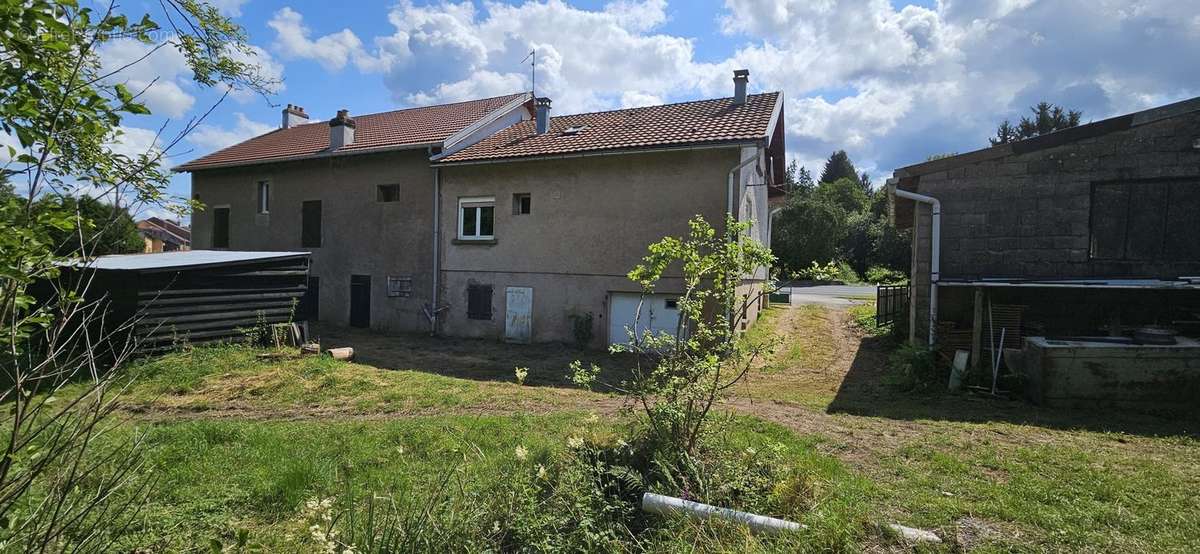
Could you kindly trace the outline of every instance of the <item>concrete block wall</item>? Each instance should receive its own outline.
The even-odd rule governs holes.
[[[1091,185],[1098,182],[1147,180],[1161,178],[1195,178],[1200,187],[1200,150],[1193,148],[1193,141],[1200,137],[1200,114],[1195,113],[1048,149],[968,165],[923,175],[919,178],[917,192],[938,198],[942,203],[942,278],[1011,277],[1055,278],[1107,277],[1114,278],[1152,277],[1169,278],[1200,272],[1200,259],[1178,262],[1118,261],[1092,259],[1089,254]]]
[[[1200,275],[1200,260],[1136,261],[1094,259],[1090,254],[1091,226],[1091,193],[1094,182],[1128,182],[1161,179],[1193,179],[1200,187],[1200,152],[1193,144],[1200,136],[1200,111],[1191,113],[1046,149],[968,164],[919,175],[914,191],[940,199],[942,207],[941,275],[943,279],[974,279],[982,277],[1014,277],[1048,279],[1083,278],[1174,278],[1184,275]],[[927,337],[928,287],[927,243],[931,225],[927,208],[918,206],[915,218],[911,315],[913,337],[922,340]]]

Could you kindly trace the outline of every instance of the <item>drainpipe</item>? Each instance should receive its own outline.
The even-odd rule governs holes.
[[[938,303],[937,294],[937,285],[940,278],[940,225],[941,205],[939,200],[933,197],[903,190],[897,187],[898,179],[893,177],[887,180],[887,186],[890,194],[903,198],[930,205],[932,226],[931,237],[930,293],[929,312],[929,343],[932,348],[936,339],[936,327]]]
[[[432,250],[433,254],[432,275],[432,289],[430,309],[428,314],[430,321],[430,334],[435,336],[439,307],[438,297],[439,293],[439,245],[440,225],[439,221],[440,213],[440,168],[434,167],[433,215]]]

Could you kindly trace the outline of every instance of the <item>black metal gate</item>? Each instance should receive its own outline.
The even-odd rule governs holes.
[[[907,316],[909,297],[909,285],[904,283],[899,285],[881,285],[877,287],[876,310],[876,326],[884,326],[894,323],[897,319]]]

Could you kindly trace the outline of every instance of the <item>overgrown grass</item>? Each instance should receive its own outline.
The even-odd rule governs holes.
[[[121,433],[145,432],[148,440],[146,451],[158,481],[152,497],[129,543],[156,551],[203,551],[214,537],[228,545],[240,530],[247,530],[252,543],[269,551],[303,551],[308,532],[303,510],[307,500],[345,495],[350,490],[355,496],[434,491],[450,470],[452,495],[463,495],[478,502],[488,503],[488,494],[522,473],[534,473],[538,462],[565,453],[569,436],[585,436],[595,441],[611,443],[627,431],[620,423],[599,423],[580,413],[537,416],[441,416],[382,421],[296,422],[196,421],[127,426]],[[811,440],[801,439],[778,426],[747,419],[720,439],[731,456],[780,448],[794,472],[813,484],[813,507],[799,519],[812,527],[802,535],[762,541],[733,526],[707,526],[680,520],[655,520],[655,527],[626,545],[631,548],[725,550],[746,548],[777,551],[853,550],[863,537],[869,485],[832,458],[817,452]],[[485,543],[489,541],[490,518],[481,528],[456,530]],[[710,544],[691,543],[692,538],[710,535],[718,541]],[[527,449],[527,460],[517,459],[516,447]],[[501,520],[506,514],[494,513],[489,516]]]

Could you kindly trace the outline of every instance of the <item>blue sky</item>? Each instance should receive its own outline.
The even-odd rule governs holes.
[[[895,168],[937,153],[969,151],[984,146],[1000,119],[1017,117],[1031,104],[1043,99],[1083,110],[1085,122],[1200,95],[1200,76],[1193,61],[1200,58],[1200,3],[1169,0],[946,0],[909,3],[880,0],[689,0],[450,2],[280,2],[264,0],[218,0],[213,3],[244,26],[266,72],[282,78],[282,90],[269,98],[235,93],[173,154],[172,166],[277,127],[281,103],[302,104],[314,119],[327,119],[342,107],[356,114],[510,93],[529,88],[528,68],[519,61],[532,47],[539,51],[538,93],[551,96],[557,114],[731,95],[731,70],[750,68],[752,90],[782,90],[786,96],[788,155],[816,172],[830,151],[844,148],[858,165],[881,181]],[[146,98],[155,115],[127,120],[128,143],[142,145],[167,116],[175,125],[207,109],[218,95],[192,85],[177,56],[155,56],[149,65],[124,78],[134,83],[161,77]],[[112,44],[104,54],[108,64],[137,55],[137,44]],[[158,13],[157,2],[126,4],[125,11]],[[188,175],[176,176],[170,192],[187,196]]]

